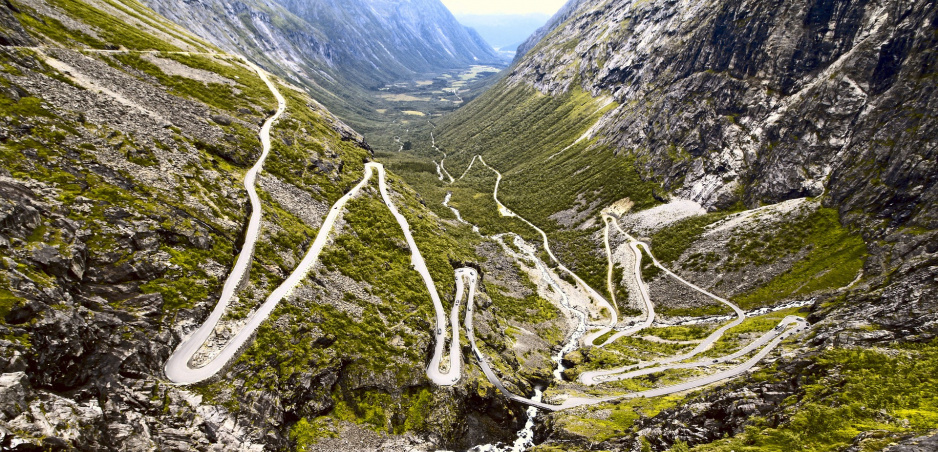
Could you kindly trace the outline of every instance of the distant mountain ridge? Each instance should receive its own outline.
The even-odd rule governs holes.
[[[532,13],[534,14],[459,14],[455,16],[460,23],[475,30],[491,45],[500,50],[514,51],[518,45],[526,40],[549,20],[551,16],[544,14]]]
[[[367,82],[395,81],[413,74],[451,68],[462,65],[494,62],[498,60],[496,53],[477,33],[461,25],[439,0],[407,0],[399,1],[377,0],[279,0],[281,5],[325,35],[332,50],[333,64],[351,78]]]
[[[378,108],[362,91],[413,78],[420,74],[437,72],[479,64],[503,63],[503,58],[478,33],[460,24],[439,0],[346,0],[207,0],[196,2],[184,0],[143,0],[149,7],[201,37],[226,50],[242,54],[269,69],[309,89],[317,100],[358,128],[369,120],[361,119]]]

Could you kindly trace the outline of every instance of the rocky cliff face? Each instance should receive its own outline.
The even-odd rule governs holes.
[[[591,2],[571,3],[576,12],[564,12],[553,30],[517,63],[510,76],[515,83],[531,84],[544,92],[561,93],[576,84],[595,95],[608,92],[622,106],[603,119],[604,138],[620,149],[646,158],[645,168],[667,187],[706,206],[728,206],[741,197],[749,204],[820,195],[828,185],[836,201],[871,212],[870,201],[883,195],[850,185],[862,180],[874,180],[898,200],[894,208],[874,215],[893,224],[935,228],[935,213],[924,207],[934,196],[934,170],[925,162],[934,160],[935,134],[927,131],[934,118],[935,37],[936,13],[934,5],[885,2],[843,2],[809,1],[793,3],[744,2],[731,5],[721,2]],[[889,178],[899,172],[903,181]]]
[[[434,73],[475,64],[501,63],[501,57],[473,30],[463,27],[438,0],[381,1],[377,0],[336,1],[318,0],[259,1],[253,0],[215,0],[204,2],[192,2],[177,0],[147,0],[146,4],[161,14],[226,50],[242,54],[305,87],[320,101],[337,114],[361,125],[377,106],[372,105],[375,101],[367,91],[400,81],[410,81],[419,74]]]
[[[879,275],[906,259],[933,252],[934,232],[938,225],[936,170],[938,135],[935,129],[938,28],[938,8],[929,3],[810,1],[791,3],[752,1],[742,3],[674,1],[571,1],[538,36],[544,37],[514,63],[501,94],[529,86],[558,99],[583,90],[594,96],[608,96],[617,106],[601,116],[582,138],[595,137],[594,154],[608,152],[635,159],[644,179],[655,182],[675,196],[696,201],[712,211],[740,203],[751,206],[825,194],[825,204],[839,208],[844,223],[860,228],[877,253],[866,270]],[[475,111],[453,125],[472,131],[472,118],[488,112]],[[482,132],[487,137],[498,135],[495,124]]]
[[[850,290],[816,296],[810,319],[817,325],[813,340],[777,365],[791,370],[795,384],[778,390],[797,394],[801,378],[808,375],[795,356],[813,356],[816,350],[831,347],[868,347],[934,340],[938,307],[934,302],[938,233],[936,198],[938,143],[936,87],[938,83],[938,9],[934,3],[886,1],[622,1],[574,0],[522,47],[505,82],[451,116],[437,139],[459,160],[479,151],[506,175],[503,198],[530,218],[569,209],[573,202],[549,204],[528,195],[553,177],[556,197],[575,189],[579,212],[588,215],[595,207],[579,199],[605,205],[625,196],[646,207],[675,198],[689,199],[716,213],[814,196],[838,212],[842,224],[863,237],[869,252],[861,282]],[[708,393],[681,408],[640,422],[638,435],[621,434],[628,440],[603,444],[597,448],[647,450],[637,437],[655,438],[652,450],[668,450],[678,439],[693,444],[709,443],[721,434],[734,435],[754,426],[744,418],[753,414],[784,426],[799,409],[782,409],[783,403],[753,396],[767,390],[757,381],[747,388],[749,401],[726,401],[726,393]],[[569,417],[554,415],[543,433],[551,448],[564,443],[591,450],[593,436],[583,433],[582,423],[611,421],[610,414],[590,412]],[[718,284],[734,271],[718,264],[692,270],[687,253],[674,262],[701,284]],[[554,224],[549,217],[534,223],[559,230],[556,241],[591,226]],[[646,193],[626,188],[639,186],[627,168],[636,167],[643,181],[658,185]],[[598,232],[578,243],[599,255]],[[765,283],[757,270],[746,281],[757,286]],[[609,193],[618,180],[625,188],[618,198]],[[732,414],[738,404],[753,405],[744,414]],[[766,244],[780,231],[767,231],[759,241]],[[584,91],[595,100],[591,105],[581,99]],[[859,330],[861,323],[877,326]]]
[[[421,287],[409,265],[409,253],[398,229],[368,228],[376,218],[390,225],[397,224],[370,189],[353,205],[328,249],[329,268],[320,268],[270,318],[251,345],[216,381],[183,388],[167,383],[162,368],[171,351],[209,314],[242,243],[249,206],[242,177],[260,156],[259,128],[278,106],[272,93],[250,66],[133,1],[10,0],[0,7],[0,450],[276,450],[305,447],[339,435],[330,450],[366,441],[378,450],[429,449],[479,440],[500,440],[517,422],[518,411],[476,380],[450,392],[431,386],[425,376],[425,352],[431,347],[428,317],[413,314],[428,306],[410,287]],[[275,78],[288,110],[272,130],[273,147],[258,181],[264,213],[250,277],[197,360],[210,356],[300,261],[330,205],[360,179],[371,152],[362,137],[295,86]],[[448,256],[470,260],[454,241],[440,242],[440,224],[407,186],[391,175],[392,190],[422,245],[451,251],[427,256],[434,268],[449,268]]]
[[[325,34],[334,50],[331,63],[351,79],[365,83],[384,83],[409,79],[418,74],[467,65],[493,62],[499,60],[494,51],[477,33],[460,25],[439,0],[361,0],[351,1],[325,0],[282,0],[281,4],[288,10]]]

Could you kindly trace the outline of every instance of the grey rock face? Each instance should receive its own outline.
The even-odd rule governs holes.
[[[932,435],[934,436],[919,437],[906,440],[896,445],[887,447],[883,452],[925,452],[938,450],[938,435]]]
[[[305,1],[287,0],[275,2],[215,0],[208,2],[190,2],[174,0],[147,0],[146,4],[158,12],[225,49],[246,54],[259,61],[269,61],[275,70],[286,70],[299,79],[311,78],[324,86],[340,85],[349,81],[362,87],[369,88],[411,78],[417,74],[499,61],[500,56],[474,32],[463,27],[438,0],[412,0],[400,1],[366,0],[342,1],[325,0]],[[253,28],[246,28],[241,18],[245,18]]]
[[[34,41],[24,29],[17,19],[12,14],[19,11],[10,2],[4,2],[0,7],[0,37],[0,46],[26,46],[33,45]]]
[[[843,224],[861,232],[871,255],[864,269],[864,279],[857,287],[816,301],[809,320],[817,327],[802,355],[819,348],[884,346],[897,342],[929,342],[938,335],[938,262],[936,256],[938,149],[936,78],[938,71],[938,9],[935,4],[854,0],[824,1],[623,1],[580,0],[571,2],[520,51],[509,76],[509,85],[527,85],[554,96],[574,89],[612,97],[620,105],[597,123],[600,140],[620,153],[635,155],[646,177],[662,183],[673,195],[697,201],[713,211],[740,203],[752,207],[798,198],[822,196],[824,206],[839,209]],[[694,445],[739,433],[752,415],[781,423],[777,407],[782,398],[797,392],[801,379],[813,372],[795,359],[782,370],[793,378],[780,388],[751,385],[734,392],[714,391],[684,406],[641,421],[640,434],[651,440],[655,450],[666,450],[678,440]],[[597,449],[642,450],[636,438],[598,445]],[[933,438],[904,440],[895,450],[928,450]],[[568,440],[562,428],[546,427],[541,435],[557,444]]]
[[[555,26],[542,42],[517,61],[509,78],[515,83],[527,83],[545,92],[563,92],[576,80],[582,89],[595,94],[609,93],[622,105],[603,120],[606,141],[646,159],[647,172],[660,176],[667,187],[711,207],[727,206],[738,199],[732,181],[743,186],[742,199],[751,205],[821,194],[827,186],[837,203],[872,212],[873,205],[891,207],[877,210],[876,217],[898,224],[934,225],[934,211],[912,208],[934,199],[934,134],[927,118],[910,111],[935,111],[934,86],[935,61],[929,50],[935,46],[935,5],[849,1],[827,2],[678,2],[582,1],[570,3],[553,22]],[[866,186],[878,174],[875,188]]]
[[[25,373],[21,372],[0,375],[0,415],[2,415],[4,420],[10,420],[20,413],[24,411],[27,405],[27,398],[29,395],[29,384]]]

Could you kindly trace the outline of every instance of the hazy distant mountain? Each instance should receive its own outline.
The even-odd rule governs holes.
[[[283,0],[278,2],[249,0],[210,0],[199,2],[176,0],[144,0],[154,9],[207,39],[229,50],[246,51],[263,57],[286,60],[279,65],[290,67],[305,66],[311,63],[319,70],[339,72],[339,76],[368,86],[408,78],[414,74],[480,63],[489,63],[499,60],[493,49],[473,32],[460,24],[439,0],[410,0],[393,2],[385,0]]]
[[[502,63],[506,58],[496,53],[475,31],[460,24],[439,0],[352,0],[339,2],[335,0],[206,0],[195,2],[184,0],[142,0],[156,11],[224,49],[242,54],[285,77],[310,89],[316,98],[336,114],[361,129],[367,115],[379,108],[364,91],[424,74],[481,64]]]
[[[427,72],[470,64],[489,63],[498,60],[492,48],[455,20],[447,8],[438,0],[409,0],[403,1],[371,0],[279,0],[281,5],[327,35],[331,46],[335,52],[333,61],[338,68],[353,77],[386,81],[417,72]]]
[[[489,44],[500,50],[514,51],[517,47],[521,43],[547,22],[550,17],[548,14],[536,14],[468,15],[456,15],[457,20],[464,25],[474,28]]]

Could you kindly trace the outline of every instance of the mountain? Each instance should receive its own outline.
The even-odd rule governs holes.
[[[158,12],[222,47],[248,54],[269,53],[266,58],[282,58],[281,66],[293,68],[310,64],[321,71],[330,71],[363,86],[378,86],[412,78],[416,75],[464,66],[499,61],[493,49],[473,31],[461,26],[439,0],[409,0],[405,1],[365,0],[342,2],[323,0],[237,1],[187,2],[168,0],[149,0],[148,5]]]
[[[445,300],[455,283],[452,262],[476,262],[478,239],[456,240],[413,190],[393,173],[375,173],[360,190],[353,188],[375,167],[372,151],[362,137],[298,87],[194,35],[134,0],[9,0],[0,6],[0,450],[339,450],[352,441],[390,450],[467,447],[485,441],[510,439],[524,410],[510,405],[474,369],[455,390],[429,381],[425,359],[432,352],[434,309],[420,275],[411,267],[412,250],[420,248]],[[210,362],[249,319],[266,318],[210,380],[188,385],[175,384],[167,361],[208,320],[209,340],[184,367]],[[301,278],[262,318],[257,312],[291,273]],[[525,289],[512,293],[489,278],[487,285],[505,306],[524,302]],[[301,265],[319,235],[328,239],[315,251],[318,264],[306,275]],[[480,323],[478,331],[504,351],[505,339]],[[324,226],[334,204],[357,193],[331,220],[334,228]]]
[[[540,42],[552,31],[571,17],[576,11],[581,11],[581,7],[585,0],[569,0],[546,23],[529,36],[517,46],[517,57],[524,56],[532,47]]]
[[[364,131],[386,128],[381,117],[374,111],[390,108],[375,98],[375,91],[388,85],[478,64],[502,64],[503,60],[476,32],[461,25],[438,0],[357,0],[353,1],[303,0],[264,1],[258,0],[214,0],[195,2],[176,0],[146,0],[146,4],[161,14],[221,48],[247,56],[275,72],[310,90],[313,96],[338,115]]]
[[[526,40],[537,30],[547,22],[550,16],[545,14],[460,14],[455,17],[460,23],[477,31],[486,41],[499,50],[514,51],[515,47]]]
[[[152,1],[165,17],[136,0],[5,0],[0,3],[0,450],[588,451],[932,450],[938,442],[938,212],[935,208],[938,16],[934,2],[844,0],[572,1],[524,43],[510,70],[476,64],[487,47],[435,2]],[[376,130],[385,142],[371,148]]]
[[[934,354],[938,227],[936,153],[938,8],[932,3],[803,0],[783,3],[763,0],[694,2],[574,0],[522,46],[504,81],[438,124],[436,145],[447,152],[446,167],[465,168],[478,154],[502,173],[500,201],[547,232],[559,258],[587,281],[601,287],[606,276],[600,208],[627,203],[633,211],[621,219],[687,280],[750,308],[802,301],[813,332],[763,371],[723,389],[695,393],[660,414],[612,405],[601,410],[551,415],[540,432],[546,447],[654,450],[700,445],[699,451],[760,448],[836,450],[850,446],[880,450],[869,437],[868,414],[826,411],[824,406],[864,404],[872,382],[890,379],[889,369],[875,365],[868,381],[843,361],[858,349],[905,350],[923,345]],[[647,276],[653,296],[684,298],[665,274],[655,276],[651,267]],[[927,422],[884,436],[899,443],[935,427]],[[812,378],[826,378],[822,385],[857,385],[854,393],[838,395],[814,385]],[[610,359],[607,352],[586,348],[570,362]],[[889,422],[914,422],[887,407]],[[740,229],[738,220],[753,215],[764,219]],[[822,417],[829,423],[812,430],[806,426]],[[472,202],[453,193],[452,204]],[[869,359],[893,359],[870,351]],[[463,215],[467,221],[479,223],[482,217]]]
[[[352,80],[387,82],[410,79],[417,74],[473,64],[492,63],[498,60],[492,48],[474,32],[458,23],[446,7],[437,0],[411,0],[401,1],[381,0],[333,1],[281,0],[284,7],[326,34],[335,53],[330,61]]]

